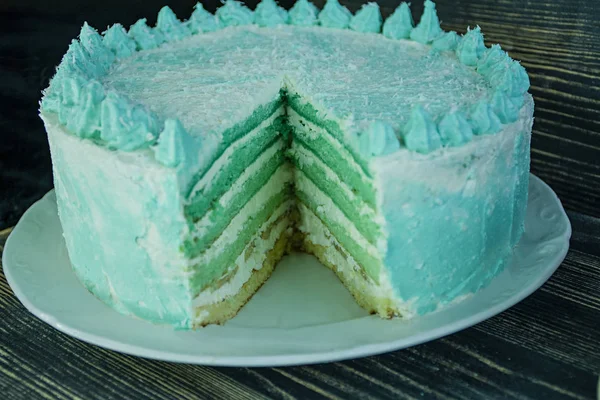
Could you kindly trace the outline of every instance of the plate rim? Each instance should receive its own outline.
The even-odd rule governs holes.
[[[302,365],[331,362],[376,355],[407,348],[444,337],[480,323],[506,310],[520,302],[539,289],[552,275],[566,257],[572,232],[571,224],[559,198],[549,185],[535,175],[530,174],[530,180],[541,187],[553,200],[553,205],[566,221],[566,230],[556,237],[566,244],[552,259],[552,267],[544,269],[542,273],[536,276],[526,288],[487,308],[447,324],[404,338],[378,343],[361,344],[347,348],[298,354],[248,355],[237,356],[189,355],[166,350],[159,350],[122,342],[91,332],[72,327],[37,307],[27,296],[13,275],[11,264],[7,255],[11,253],[12,243],[19,229],[30,214],[53,194],[54,188],[27,209],[5,242],[2,260],[2,267],[8,283],[16,296],[29,312],[54,328],[72,337],[97,346],[122,353],[155,360],[211,366],[252,367],[268,367]]]

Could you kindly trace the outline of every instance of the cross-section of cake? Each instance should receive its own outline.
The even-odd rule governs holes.
[[[199,3],[188,20],[181,22],[167,6],[160,11],[155,28],[142,19],[126,30],[117,23],[101,35],[86,24],[77,40],[73,40],[41,102],[41,116],[48,130],[59,213],[73,270],[87,289],[116,311],[184,329],[223,322],[234,316],[270,275],[283,255],[293,249],[309,252],[334,271],[362,307],[383,317],[414,317],[460,299],[488,284],[504,268],[523,232],[527,196],[533,104],[526,71],[497,45],[486,48],[478,26],[463,35],[442,31],[433,2],[426,0],[424,13],[416,26],[405,2],[383,23],[377,4],[365,4],[354,16],[336,0],[328,0],[321,11],[306,0],[299,0],[288,12],[271,0],[264,0],[252,11],[239,2],[229,0],[212,15]]]

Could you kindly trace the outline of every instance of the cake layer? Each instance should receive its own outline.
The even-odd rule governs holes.
[[[259,191],[238,211],[229,224],[207,250],[191,260],[193,275],[191,279],[192,294],[197,294],[212,283],[226,272],[226,270],[242,252],[254,234],[272,215],[284,203],[290,199],[291,193],[289,185],[292,177],[289,165],[284,164],[279,169]]]
[[[203,216],[217,199],[223,195],[240,175],[245,170],[267,149],[273,144],[286,128],[283,107],[281,107],[251,131],[247,133],[229,146],[211,166],[194,186],[189,196],[189,203],[185,208],[186,216],[194,222]]]
[[[203,252],[217,238],[232,219],[261,188],[263,188],[275,172],[285,161],[284,149],[286,144],[280,138],[267,150],[234,182],[230,191],[231,195],[226,195],[217,202],[213,204],[212,209],[201,219],[193,225],[192,235],[185,241],[184,250],[187,257],[192,258]]]
[[[340,211],[332,200],[324,193],[307,177],[300,170],[294,170],[295,193],[299,201],[319,217],[342,245],[364,269],[367,274],[376,282],[379,282],[379,276],[382,264],[381,255],[377,248],[366,240],[354,226],[352,222]]]

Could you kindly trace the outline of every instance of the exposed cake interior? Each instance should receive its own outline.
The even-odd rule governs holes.
[[[231,142],[190,189],[185,214],[191,231],[182,249],[190,261],[191,287],[198,324],[223,322],[232,316],[267,278],[285,250],[302,250],[316,255],[323,264],[333,269],[363,307],[384,316],[398,315],[397,307],[391,305],[392,299],[386,279],[382,274],[382,261],[385,255],[385,240],[376,192],[370,173],[362,158],[343,142],[341,129],[335,122],[321,118],[317,110],[285,84],[275,100],[261,107],[233,129],[236,133]]]

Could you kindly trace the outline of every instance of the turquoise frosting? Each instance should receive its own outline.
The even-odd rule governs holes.
[[[79,37],[82,45],[91,57],[95,65],[102,69],[105,73],[115,60],[115,56],[108,48],[104,46],[102,38],[95,29],[91,27],[84,21]]]
[[[161,45],[166,40],[163,34],[159,31],[155,29],[150,28],[146,23],[146,19],[142,18],[135,23],[130,27],[129,34],[135,41],[137,50],[147,50],[155,48]]]
[[[493,134],[499,132],[502,126],[502,124],[500,120],[493,110],[491,105],[488,102],[482,101],[474,106],[470,116],[470,122],[473,129],[473,133],[476,135],[489,134]]]
[[[404,140],[406,147],[410,150],[422,153],[429,153],[441,147],[442,145],[440,135],[432,118],[425,110],[422,106],[419,105],[414,107],[404,130]]]
[[[351,30],[367,33],[378,33],[381,31],[382,19],[381,13],[378,5],[372,2],[366,4],[351,18],[349,26]]]
[[[450,31],[443,34],[434,40],[432,44],[432,47],[437,50],[444,51],[452,51],[456,50],[461,40],[460,36],[454,31]]]
[[[58,96],[60,103],[58,107],[58,116],[59,122],[65,126],[71,117],[74,108],[79,104],[82,97],[82,89],[87,83],[87,79],[78,74],[73,74],[69,76],[65,76],[58,84],[60,85]]]
[[[217,17],[206,10],[204,8],[202,4],[198,2],[194,7],[194,11],[187,22],[188,27],[192,33],[212,32],[219,29],[219,21]]]
[[[479,59],[482,57],[486,50],[480,27],[478,26],[474,29],[469,29],[457,47],[456,52],[458,59],[464,64],[470,66],[477,66]]]
[[[482,57],[478,60],[477,67],[477,72],[489,79],[492,75],[498,71],[503,71],[511,61],[507,53],[501,49],[500,45],[495,44],[485,51]]]
[[[494,112],[499,118],[502,123],[506,124],[514,122],[518,119],[519,110],[502,90],[497,90],[494,94],[491,102],[492,108]]]
[[[430,0],[426,0],[424,4],[424,11],[418,25],[411,31],[410,36],[411,39],[420,43],[425,44],[431,43],[435,39],[443,33],[443,30],[441,29],[439,19],[437,15],[435,4]]]
[[[108,28],[104,33],[103,38],[103,44],[114,53],[117,58],[125,58],[134,54],[136,50],[136,42],[129,36],[128,36],[126,31],[122,25],[117,23]]]
[[[307,0],[298,0],[290,10],[289,13],[289,23],[293,25],[300,26],[311,26],[317,24],[317,20],[318,10],[316,6],[312,3]]]
[[[473,134],[473,130],[466,117],[461,112],[455,111],[444,116],[438,125],[438,129],[441,139],[443,145],[454,147],[460,146],[472,140]]]
[[[132,151],[147,147],[154,143],[158,132],[158,122],[156,117],[147,110],[141,106],[132,106],[127,99],[113,91],[108,93],[101,106],[101,139],[111,148],[126,151]]]
[[[97,138],[99,135],[101,122],[100,118],[101,110],[101,104],[105,97],[104,89],[98,81],[93,80],[81,88],[81,92],[78,97],[78,103],[74,108],[66,124],[67,129],[78,136],[84,138]]]
[[[373,121],[366,131],[359,137],[359,144],[360,152],[367,157],[377,156],[389,154],[394,152],[400,148],[400,145],[397,137],[391,125],[382,121]]]
[[[391,39],[408,39],[414,26],[413,18],[409,6],[406,2],[402,2],[396,9],[392,15],[388,17],[383,25],[383,35]]]
[[[191,32],[187,25],[181,22],[169,6],[164,6],[158,13],[156,29],[163,34],[167,41],[173,41],[180,40],[191,35]]]
[[[265,27],[270,27],[278,25],[286,24],[288,19],[288,14],[286,10],[279,6],[277,4],[274,0],[262,0],[257,6],[254,13],[255,19],[255,23],[260,26]]]
[[[318,20],[321,26],[332,28],[344,29],[348,27],[352,16],[351,12],[345,7],[340,4],[338,0],[328,0],[318,16]]]
[[[75,71],[80,74],[87,77],[98,77],[104,74],[103,69],[98,66],[87,51],[78,40],[72,40],[72,41],[68,49],[59,66],[59,70],[62,70],[62,75],[68,76]]]
[[[157,144],[153,148],[155,155],[155,159],[162,164],[168,167],[176,167],[183,163],[186,158],[186,152],[193,148],[193,139],[186,131],[181,123],[178,119],[167,119],[164,124],[164,128],[159,137]]]
[[[495,71],[489,78],[492,85],[505,92],[506,92],[509,97],[516,97],[521,95],[528,91],[530,84],[529,78],[524,68],[516,61],[511,60],[506,69]]]
[[[216,15],[223,26],[235,26],[248,25],[254,23],[254,13],[240,2],[233,0],[227,0],[222,7],[217,10]]]

